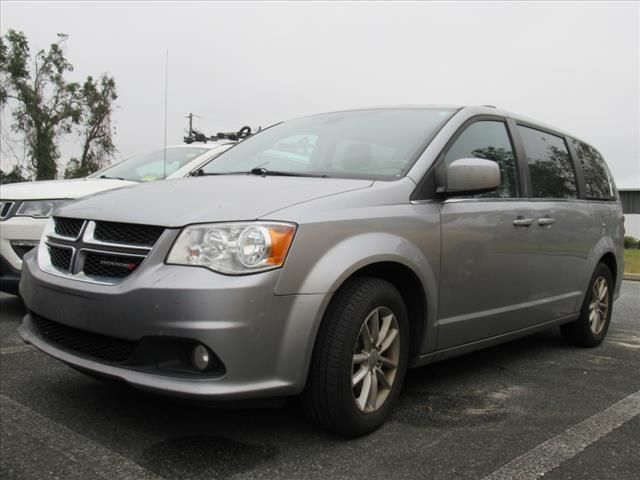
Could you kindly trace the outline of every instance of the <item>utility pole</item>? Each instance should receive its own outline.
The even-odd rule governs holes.
[[[164,111],[164,137],[163,160],[163,178],[166,178],[167,173],[166,170],[166,162],[167,140],[167,117],[168,95],[168,62],[169,54],[168,56],[168,50],[166,51],[165,68],[165,88]]]

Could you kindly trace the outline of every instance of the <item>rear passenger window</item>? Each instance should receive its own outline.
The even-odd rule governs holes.
[[[501,184],[497,190],[483,194],[477,195],[478,197],[513,198],[518,196],[517,179],[515,161],[512,145],[504,123],[499,121],[480,121],[472,124],[458,137],[445,155],[445,164],[448,165],[455,160],[463,158],[479,158],[493,160],[499,164],[501,175]]]
[[[560,137],[538,130],[522,126],[518,126],[527,158],[531,181],[533,198],[577,198],[577,193],[576,175],[564,139]]]
[[[576,151],[579,162],[583,171],[586,189],[585,194],[588,199],[603,200],[613,200],[614,194],[611,179],[603,157],[592,147],[580,141],[573,140],[573,145]]]

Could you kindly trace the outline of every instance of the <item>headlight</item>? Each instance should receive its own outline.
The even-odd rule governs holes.
[[[23,201],[14,216],[28,216],[38,218],[49,218],[55,209],[71,201],[72,200],[59,199],[61,200],[43,200]]]
[[[203,266],[215,271],[228,274],[245,274],[273,269],[282,266],[294,236],[296,228],[293,224],[273,222],[244,222],[242,223],[224,223],[188,226],[183,229],[167,257],[167,263],[172,264]]]

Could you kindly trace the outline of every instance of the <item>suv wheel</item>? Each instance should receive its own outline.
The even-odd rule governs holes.
[[[377,278],[357,277],[340,289],[330,304],[318,333],[305,391],[302,396],[303,406],[310,420],[324,429],[347,436],[357,436],[371,432],[383,424],[399,394],[405,375],[408,353],[408,318],[406,308],[398,290],[388,282]]]
[[[582,307],[579,318],[572,322],[561,326],[561,331],[564,338],[569,344],[585,347],[594,347],[599,345],[606,336],[609,326],[612,313],[613,293],[613,282],[611,272],[605,264],[600,263],[596,268],[589,285]]]

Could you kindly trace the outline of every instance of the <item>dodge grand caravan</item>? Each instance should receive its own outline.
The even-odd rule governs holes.
[[[615,188],[602,156],[590,145],[556,129],[494,108],[405,107],[358,110],[315,115],[280,123],[231,148],[191,178],[153,183],[95,195],[59,209],[50,220],[37,250],[26,255],[20,290],[29,312],[18,331],[23,340],[85,373],[121,379],[136,387],[167,394],[224,400],[299,395],[309,418],[323,428],[349,436],[365,434],[383,424],[399,394],[406,370],[559,325],[567,342],[584,347],[598,346],[606,335],[622,279],[623,217]]]

